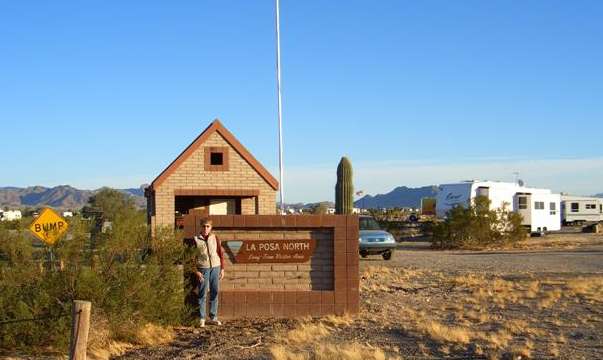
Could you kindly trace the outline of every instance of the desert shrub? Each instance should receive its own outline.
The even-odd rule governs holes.
[[[520,214],[508,210],[507,206],[495,209],[490,209],[490,200],[485,197],[478,197],[468,206],[456,206],[448,212],[445,221],[433,225],[433,246],[439,248],[456,248],[477,249],[491,247],[504,247],[525,239],[526,231],[521,224],[522,218]]]
[[[2,221],[2,227],[3,229],[12,230],[16,230],[20,228],[22,223],[23,222],[19,219],[19,220]]]
[[[67,235],[56,244],[53,250],[55,260],[51,265],[47,260],[47,248],[35,246],[36,242],[26,230],[16,232],[0,229],[0,323],[6,320],[51,317],[47,319],[0,325],[0,351],[38,351],[64,353],[68,347],[71,318],[70,314],[72,301],[76,299],[92,301],[92,319],[109,326],[110,339],[134,342],[136,333],[147,323],[167,325],[179,323],[184,315],[182,269],[178,266],[183,254],[181,235],[171,230],[161,230],[151,239],[142,211],[115,211],[111,229],[91,242],[91,235],[96,221],[87,221],[77,217],[69,219],[70,227]]]
[[[30,238],[26,238],[22,232],[14,234],[2,231],[0,235],[0,252],[5,261],[0,262],[0,322],[10,320],[60,316],[65,310],[63,306],[66,300],[62,290],[60,275],[56,273],[42,272],[43,265],[40,261],[43,255],[33,247]],[[26,347],[32,344],[42,347],[53,345],[61,348],[67,346],[66,337],[62,333],[68,333],[69,319],[64,318],[29,321],[0,325],[0,349],[8,349]]]

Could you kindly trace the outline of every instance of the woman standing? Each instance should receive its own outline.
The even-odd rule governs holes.
[[[218,302],[219,282],[224,276],[224,265],[223,252],[220,241],[212,231],[212,221],[208,218],[201,219],[201,231],[199,235],[194,237],[195,244],[198,251],[198,257],[196,255],[194,272],[198,278],[199,284],[199,292],[200,326],[204,328],[206,321],[206,295],[209,288],[209,298],[210,304],[208,324],[221,325],[221,323],[218,319]]]

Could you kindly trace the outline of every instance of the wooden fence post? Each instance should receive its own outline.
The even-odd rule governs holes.
[[[85,301],[75,300],[74,303],[72,317],[72,327],[70,343],[69,360],[86,360],[87,344],[91,311],[91,302]]]

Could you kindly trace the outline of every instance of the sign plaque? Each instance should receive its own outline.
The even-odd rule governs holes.
[[[301,263],[309,261],[316,247],[316,240],[312,239],[288,240],[255,240],[225,241],[226,245],[234,257],[234,263]]]

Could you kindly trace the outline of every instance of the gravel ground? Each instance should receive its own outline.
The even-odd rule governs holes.
[[[603,236],[592,234],[555,234],[542,239],[530,239],[529,244],[532,248],[511,250],[473,251],[442,251],[431,250],[429,242],[406,242],[400,243],[399,247],[387,266],[405,266],[442,271],[483,271],[499,273],[523,273],[527,272],[538,273],[581,273],[586,274],[603,273]],[[373,265],[383,263],[380,257],[372,256],[361,260],[361,266]]]

